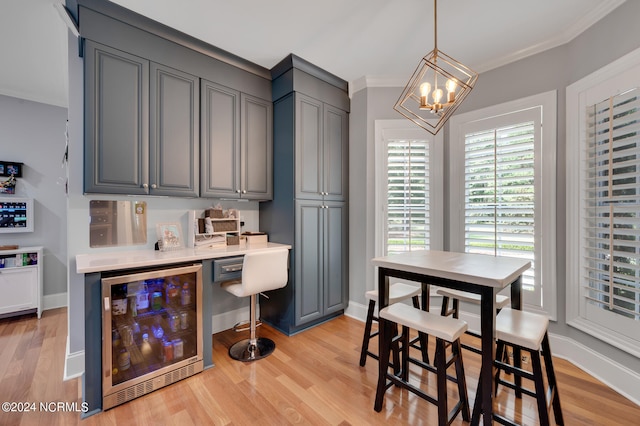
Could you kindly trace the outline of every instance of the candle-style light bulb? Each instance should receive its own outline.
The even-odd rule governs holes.
[[[428,105],[427,98],[431,90],[431,86],[429,82],[425,82],[420,85],[420,92],[421,96],[420,101],[420,108],[425,109],[429,106]]]
[[[436,89],[435,91],[434,89],[433,95],[434,103],[438,104],[442,98],[443,94],[443,93],[442,89]]]
[[[447,80],[446,85],[445,85],[448,92],[448,97],[447,101],[450,103],[455,101],[455,91],[457,87],[457,84],[455,80],[451,79]]]

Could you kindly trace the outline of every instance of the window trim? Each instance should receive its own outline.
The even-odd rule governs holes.
[[[582,202],[581,182],[584,177],[584,170],[581,166],[585,160],[585,121],[583,112],[585,107],[622,92],[632,87],[640,86],[640,48],[628,54],[566,87],[566,152],[575,154],[566,156],[566,218],[580,218]],[[580,273],[581,269],[582,237],[581,220],[566,220],[566,320],[567,324],[637,357],[640,357],[640,343],[598,323],[580,316],[580,306],[582,302]]]
[[[464,207],[462,203],[464,196],[464,175],[458,172],[464,169],[464,159],[465,127],[479,121],[490,119],[499,120],[500,116],[542,106],[542,151],[542,170],[540,195],[535,198],[546,201],[539,205],[541,212],[541,221],[545,224],[541,234],[544,242],[544,236],[552,236],[552,240],[541,248],[541,258],[537,267],[542,273],[541,279],[543,283],[542,294],[542,306],[526,305],[527,310],[534,311],[547,315],[553,320],[557,319],[556,224],[556,172],[557,154],[556,150],[557,128],[557,91],[554,90],[453,116],[450,120],[449,134],[450,156],[449,190],[450,194],[449,209],[450,222],[449,233],[450,251],[464,251],[464,225]]]
[[[385,221],[383,200],[386,200],[386,185],[383,185],[383,178],[386,178],[386,155],[385,140],[392,138],[425,139],[429,140],[430,194],[430,223],[443,225],[443,137],[441,131],[435,137],[405,119],[391,119],[389,120],[375,120],[375,148],[374,152],[375,160],[375,199],[374,203],[375,209],[375,256],[384,256],[384,231]],[[430,241],[433,249],[443,249],[443,226],[430,227]],[[433,206],[437,207],[432,210]]]

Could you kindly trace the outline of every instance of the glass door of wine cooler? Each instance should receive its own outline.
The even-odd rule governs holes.
[[[199,372],[203,370],[202,349],[202,317],[201,313],[202,275],[200,264],[112,277],[102,279],[103,313],[103,409],[107,409]]]

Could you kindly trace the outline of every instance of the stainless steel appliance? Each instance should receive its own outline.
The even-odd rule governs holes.
[[[103,409],[108,409],[203,371],[202,306],[202,265],[196,264],[127,274],[102,279],[103,358]]]

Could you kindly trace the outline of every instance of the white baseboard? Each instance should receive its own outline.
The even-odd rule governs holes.
[[[577,367],[599,380],[634,403],[640,406],[640,374],[629,369],[625,366],[616,362],[580,343],[564,336],[549,333],[550,344],[554,356],[569,361]],[[366,319],[367,307],[362,304],[350,301],[348,307],[344,314],[364,322]],[[478,315],[462,311],[459,317],[468,322],[470,330],[476,331],[480,329],[480,320]],[[432,311],[439,312],[441,303],[434,304],[433,301],[430,305]]]
[[[67,337],[64,372],[63,376],[63,380],[68,380],[79,377],[84,373],[85,361],[85,351],[80,351],[72,353],[69,352],[69,338]]]
[[[52,309],[67,307],[67,292],[63,293],[60,293],[48,295],[44,295],[42,301],[42,310],[44,311]]]
[[[608,358],[586,346],[567,337],[550,333],[549,338],[552,351],[554,356],[567,360],[636,404],[640,406],[640,374],[629,369],[625,366],[614,361]]]

